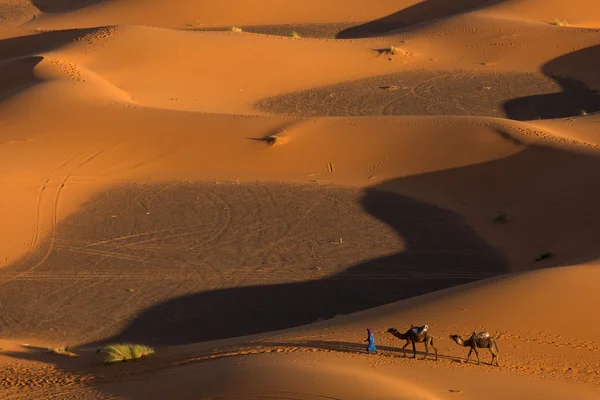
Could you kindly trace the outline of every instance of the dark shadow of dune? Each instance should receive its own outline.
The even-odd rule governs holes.
[[[561,56],[543,65],[541,70],[545,75],[554,80],[561,86],[563,92],[516,98],[505,103],[503,107],[508,117],[517,120],[529,120],[563,118],[578,116],[600,111],[600,97],[598,90],[600,83],[597,72],[600,68],[600,44]]]
[[[506,259],[473,231],[458,214],[398,194],[373,188],[367,190],[361,202],[367,212],[393,227],[406,243],[406,250],[402,253],[374,259],[351,267],[340,273],[308,282],[228,288],[182,296],[151,308],[137,316],[124,330],[108,341],[124,341],[137,340],[156,345],[177,345],[247,335],[288,328],[330,318],[340,314],[347,314],[507,272]]]
[[[40,56],[34,56],[0,62],[0,102],[20,90],[33,85],[37,82],[37,80],[33,72],[34,68],[44,59]]]
[[[25,56],[34,55],[37,53],[53,50],[63,45],[71,43],[78,38],[90,33],[98,31],[98,28],[87,28],[85,29],[75,29],[51,31],[21,36],[4,39],[0,40],[0,61]]]
[[[2,327],[33,320],[44,336],[49,335],[46,324],[36,312],[49,313],[60,333],[61,318],[72,317],[87,330],[126,318],[127,324],[116,334],[86,343],[80,349],[115,341],[129,341],[158,345],[183,344],[284,329],[385,304],[398,300],[507,272],[512,268],[497,245],[513,254],[525,254],[528,269],[587,262],[600,256],[600,214],[597,205],[600,200],[600,191],[592,184],[600,178],[600,159],[597,155],[531,145],[514,156],[480,164],[386,181],[362,192],[358,202],[366,212],[393,229],[405,242],[403,250],[358,262],[335,273],[302,281],[254,285],[244,274],[234,287],[209,288],[183,287],[189,294],[177,295],[169,287],[180,287],[193,280],[204,281],[203,275],[183,275],[178,283],[171,280],[185,264],[154,262],[151,252],[168,250],[153,247],[159,232],[187,220],[199,231],[209,230],[193,221],[194,215],[216,213],[226,207],[225,198],[243,204],[241,197],[227,198],[228,191],[247,190],[250,186],[230,185],[223,189],[216,185],[194,184],[189,187],[194,199],[204,192],[214,208],[203,202],[195,209],[181,208],[189,199],[176,184],[142,186],[143,190],[153,194],[148,198],[137,197],[144,205],[140,211],[131,192],[103,193],[64,223],[74,228],[83,247],[72,241],[56,249],[65,258],[69,250],[95,249],[102,257],[101,263],[91,264],[92,256],[69,262],[64,258],[42,277],[48,282],[36,283],[34,278],[43,271],[26,272],[19,280],[7,281],[11,267],[0,270],[3,298]],[[292,347],[355,353],[364,351],[364,344],[335,341],[278,341],[266,339],[262,342],[246,342],[242,349],[210,348],[211,354],[199,354],[189,362],[198,362],[244,354],[243,349],[264,346],[264,353],[277,348],[283,351]],[[153,360],[105,369],[100,365],[90,371],[83,361],[37,352],[5,354],[14,357],[48,362],[73,375],[82,370],[89,376],[120,375],[123,371],[152,370]],[[235,209],[227,213],[230,225],[236,227],[231,238],[221,231],[207,236],[193,257],[210,254],[211,248],[242,241],[243,247],[256,250],[257,244],[244,242],[240,229],[246,226],[252,237],[259,237],[272,222],[265,218],[266,226],[256,226],[248,220],[237,220]],[[325,208],[312,226],[303,209],[291,219],[294,229],[309,231],[350,217]],[[137,228],[153,230],[115,237],[119,219],[133,212],[140,221],[160,213],[164,207],[163,216]],[[89,242],[89,236],[98,231],[120,243],[121,254]],[[285,187],[295,202],[303,202],[301,193],[291,185],[283,185],[263,198],[256,198],[256,204],[283,196]],[[82,281],[71,287],[61,279],[65,265],[73,266],[68,279],[98,271],[88,284]],[[471,226],[460,214],[431,204],[441,198],[473,221],[490,221]],[[279,268],[305,255],[297,249],[287,255],[282,252]],[[270,214],[282,208],[286,213],[274,217],[273,222],[295,212],[293,205],[273,207],[267,202]],[[555,251],[556,257],[540,263],[533,261],[538,251]],[[506,225],[493,222],[496,211],[506,211],[510,218]],[[172,242],[172,250],[188,263],[193,259],[185,258],[193,249],[184,250]],[[328,203],[341,205],[342,192],[328,191]],[[404,343],[394,341],[397,345],[379,347],[397,357]],[[156,293],[148,307],[136,297],[144,292]],[[376,232],[363,225],[363,240],[371,246],[377,242],[367,240]],[[141,236],[142,253],[136,253],[131,239]],[[94,389],[110,392],[118,389],[104,387],[88,380]],[[125,275],[139,270],[143,277],[137,281]],[[107,306],[102,311],[90,312],[98,301]],[[116,315],[117,306],[126,305],[128,314]],[[241,217],[256,206],[247,203],[241,210]],[[156,272],[162,273],[154,286],[148,282]],[[508,141],[525,141],[503,132]],[[495,245],[486,242],[478,231],[493,239]],[[240,249],[227,249],[228,257],[233,257]],[[40,301],[18,308],[36,296]],[[323,186],[309,196],[322,196]],[[358,248],[361,238],[347,242]],[[360,219],[352,217],[352,225],[360,224]],[[115,255],[127,259],[119,265]],[[33,337],[21,331],[17,337]],[[229,259],[219,256],[220,263],[227,263]],[[297,223],[298,218],[308,224],[303,227]],[[285,232],[275,232],[277,237],[285,237]],[[208,260],[198,268],[209,268]],[[131,294],[125,289],[137,285]],[[292,238],[294,242],[305,239],[299,236]],[[259,275],[265,272],[257,269],[252,274]],[[8,316],[5,310],[17,310]],[[57,243],[66,239],[58,235]]]
[[[515,98],[534,95],[551,96],[547,93],[560,92],[560,86],[553,80],[540,73],[520,72],[506,72],[455,70],[429,70],[417,69],[398,73],[382,75],[265,98],[254,104],[255,108],[264,112],[304,116],[361,116],[384,115],[451,115],[508,117],[502,105]],[[390,49],[375,49],[380,54]]]
[[[31,3],[35,6],[41,11],[45,13],[54,13],[75,11],[89,6],[98,3],[102,2],[102,0],[32,0]]]
[[[392,31],[420,24],[432,22],[439,19],[471,11],[488,6],[499,1],[481,0],[459,0],[455,1],[439,0],[425,0],[390,15],[364,24],[345,29],[338,34],[335,38],[342,39],[352,39],[370,37],[384,35]]]
[[[177,345],[253,334],[289,328],[358,311],[508,272],[506,258],[476,233],[460,215],[401,194],[374,187],[363,192],[323,186],[265,184],[260,186],[253,185],[174,184],[141,186],[142,192],[151,193],[151,200],[145,200],[129,186],[98,195],[58,227],[54,242],[40,244],[39,253],[26,262],[0,270],[0,279],[5,297],[3,307],[12,313],[3,315],[5,330],[16,337],[52,336],[60,339],[63,329],[74,335],[100,336],[102,325],[95,316],[107,313],[129,323],[118,333],[94,343],[135,340],[154,345]],[[33,295],[24,303],[20,296],[25,291]],[[44,309],[47,302],[53,303],[51,313]],[[30,268],[41,257],[45,264]],[[370,258],[365,254],[390,254]],[[34,294],[44,293],[44,302]],[[135,216],[130,225],[127,215]]]
[[[487,229],[504,229],[506,233],[499,236],[518,235],[510,245],[516,249],[527,247],[531,253],[524,261],[531,268],[548,267],[567,262],[583,262],[600,256],[598,244],[600,215],[596,207],[600,193],[588,184],[600,178],[600,161],[598,157],[543,147],[534,146],[508,158],[476,165],[385,182],[365,191],[361,203],[365,211],[392,227],[405,242],[405,251],[366,261],[329,277],[307,282],[230,288],[182,296],[148,309],[139,315],[120,333],[108,340],[140,340],[155,344],[182,344],[251,334],[287,328],[358,311],[507,272],[508,267],[506,258],[481,237],[457,214],[405,195],[410,193],[421,198],[437,198],[442,193],[469,208],[474,219],[489,218],[490,226],[498,210],[507,210],[518,215],[520,220],[507,228],[491,227]],[[542,246],[560,246],[564,253],[539,265],[533,261],[539,252],[556,250]],[[474,194],[473,187],[485,189],[485,193]]]

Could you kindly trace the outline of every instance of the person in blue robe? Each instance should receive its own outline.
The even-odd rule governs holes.
[[[371,330],[372,329],[367,329],[368,336],[366,340],[365,340],[367,343],[367,353],[371,354],[372,353],[377,353],[374,336]]]

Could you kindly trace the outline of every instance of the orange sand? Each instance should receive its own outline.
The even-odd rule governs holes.
[[[600,324],[594,316],[599,303],[599,193],[594,186],[600,176],[600,64],[600,12],[594,0],[457,0],[307,1],[296,3],[276,1],[0,0],[0,221],[0,368],[0,397],[14,399],[68,398],[145,399],[182,398],[273,399],[392,399],[532,399],[596,398],[600,381]],[[391,326],[405,331],[412,324],[428,324],[438,344],[440,361],[404,359],[399,350],[404,344],[385,332]],[[447,337],[454,332],[466,336],[476,329],[498,334],[501,368],[459,362],[469,353]],[[106,368],[95,351],[100,344],[115,340],[144,341],[158,346],[156,356],[143,361]],[[374,329],[380,354],[364,355],[364,329]],[[74,346],[75,358],[46,353],[47,347]],[[489,351],[480,349],[482,361],[489,362]]]

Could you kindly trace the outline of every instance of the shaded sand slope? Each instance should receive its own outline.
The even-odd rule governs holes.
[[[592,0],[576,0],[567,2],[559,0],[507,0],[487,8],[484,12],[499,16],[533,21],[545,23],[551,22],[556,20],[565,21],[570,25],[592,27],[596,28],[600,26],[600,14],[597,10],[597,4]]]
[[[561,56],[546,63],[541,68],[542,72],[556,81],[562,88],[562,93],[529,96],[515,99],[506,103],[504,108],[508,116],[512,115],[517,119],[531,119],[535,116],[539,119],[546,119],[551,118],[556,119],[588,114],[600,111],[600,96],[597,89],[600,85],[600,80],[595,72],[600,66],[600,45],[596,45]]]
[[[439,171],[415,175],[410,169],[419,166],[407,156],[431,142],[442,143],[444,125],[412,121],[415,125],[405,124],[402,142],[388,142],[404,149],[404,154],[386,152],[371,168],[378,173],[409,176],[389,180],[363,192],[318,185],[282,188],[266,185],[200,185],[185,181],[127,187],[103,193],[81,207],[82,201],[116,178],[109,175],[88,176],[86,171],[110,171],[117,153],[110,147],[69,176],[69,180],[55,183],[55,194],[42,195],[38,221],[34,227],[37,252],[24,259],[14,259],[0,272],[7,297],[4,315],[5,334],[11,337],[36,337],[80,343],[85,340],[122,339],[174,344],[234,336],[290,327],[510,271],[588,261],[597,257],[598,213],[594,206],[598,191],[588,184],[599,170],[597,154],[548,146],[542,132],[516,124],[486,135],[470,126],[477,138],[458,142],[456,136],[445,145],[446,152],[453,144],[474,152],[470,161],[460,168],[458,158],[440,159]],[[314,149],[311,133],[325,148],[341,140],[324,134],[342,121],[331,121],[310,127],[296,145],[292,128],[289,142],[277,147],[246,139],[248,148],[243,152],[259,152],[269,167],[305,157],[304,145]],[[141,179],[156,168],[166,176],[188,179],[199,174],[184,169],[183,152],[176,152],[180,169],[169,169],[151,162],[118,179]],[[346,163],[341,159],[330,164],[329,181],[361,182],[360,170],[342,172]],[[373,129],[373,124],[340,129],[354,148],[363,146],[364,129]],[[95,317],[106,309],[119,316],[117,324],[99,325]],[[465,132],[471,123],[451,118],[444,126]],[[43,304],[33,297],[24,301],[16,294],[24,291],[46,293]],[[269,177],[258,162],[250,172],[256,179]],[[556,256],[538,264],[534,259],[545,251]],[[499,213],[507,214],[507,224],[493,222]],[[211,330],[197,330],[196,326],[210,320]],[[499,157],[495,161],[476,161],[476,157]],[[49,296],[53,296],[52,311],[44,307]],[[285,168],[279,172],[292,175],[301,171]],[[113,147],[120,152],[137,148],[133,146]],[[314,163],[327,174],[322,158]],[[204,159],[196,149],[189,155]],[[388,129],[396,130],[403,125],[391,124]],[[310,166],[299,162],[294,168]]]
[[[73,59],[80,65],[95,72],[114,85],[130,94],[135,103],[161,108],[224,113],[252,113],[250,105],[263,97],[332,83],[344,79],[351,79],[392,72],[397,66],[377,57],[377,53],[359,43],[338,43],[331,41],[298,41],[291,38],[272,37],[220,32],[189,32],[137,27],[124,27],[112,31],[96,43],[88,44],[85,40],[52,55],[59,58]],[[214,79],[221,74],[228,79]]]
[[[29,251],[37,245],[37,236],[42,239],[48,235],[54,214],[59,222],[94,193],[116,183],[139,180],[206,179],[254,181],[273,180],[368,185],[383,179],[473,164],[514,154],[520,148],[495,133],[495,128],[486,126],[477,121],[446,120],[423,122],[413,119],[373,119],[304,121],[277,117],[212,116],[173,111],[159,111],[133,107],[88,105],[90,93],[80,92],[80,86],[92,84],[52,79],[32,87],[5,101],[0,112],[6,131],[2,152],[6,167],[3,173],[4,185],[13,195],[2,199],[5,219],[15,221],[13,235],[3,243],[7,259],[15,260],[22,251]],[[410,156],[424,148],[431,152],[434,161]],[[278,138],[273,147],[264,138]],[[28,160],[22,168],[10,167],[21,164],[20,160]],[[29,110],[26,122],[22,118],[24,110]],[[448,152],[449,145],[462,151]],[[445,142],[446,148],[430,145]],[[355,148],[366,150],[357,154]]]
[[[499,1],[481,0],[462,0],[450,2],[443,0],[427,0],[418,2],[414,5],[402,8],[391,14],[381,18],[343,30],[337,36],[337,38],[344,39],[358,38],[381,35],[400,29],[429,22],[433,22],[440,19],[475,10],[481,7],[485,7]]]
[[[87,27],[112,24],[130,24],[169,27],[188,27],[279,24],[284,23],[301,23],[355,21],[360,22],[370,20],[395,11],[399,8],[413,6],[419,0],[404,0],[400,1],[384,0],[367,6],[360,0],[341,1],[337,0],[320,1],[310,0],[299,3],[284,3],[273,0],[224,0],[215,4],[188,0],[167,1],[163,0],[144,1],[136,0],[126,0],[124,1],[104,1],[81,8],[80,5],[88,2],[71,1],[62,3],[71,7],[71,11],[67,13],[49,13],[42,15],[34,22],[33,26],[57,28],[66,26],[75,27]]]
[[[546,117],[560,113],[568,116],[579,115],[581,109],[600,110],[600,97],[583,90],[576,90],[564,96],[559,95],[561,87],[548,78],[536,73],[471,71],[467,70],[438,70],[418,69],[319,88],[265,99],[260,101],[256,106],[259,110],[314,116],[406,115],[467,115],[505,117],[518,120],[537,119],[542,115]],[[541,105],[537,107],[523,107],[525,101],[530,101],[529,96],[537,95],[542,98],[553,92],[557,92],[554,108],[546,102],[540,101]],[[560,107],[566,102],[570,102],[577,101],[576,110]],[[514,97],[527,97],[528,99],[517,102]],[[504,102],[512,102],[505,110]]]
[[[539,198],[550,194],[544,191],[545,181],[532,184],[536,171],[524,172],[522,162],[531,165],[533,159],[555,179],[559,169],[565,181],[554,187],[562,187],[565,193],[577,193],[575,186],[584,187],[581,181],[577,181],[580,171],[595,169],[593,159],[587,160],[593,164],[575,166],[583,157],[542,149],[530,149],[505,160],[449,172],[442,172],[383,183],[379,189],[369,190],[361,202],[366,210],[395,229],[404,242],[404,249],[397,254],[371,260],[342,273],[307,284],[260,286],[196,294],[162,304],[143,313],[116,339],[124,340],[144,336],[147,331],[157,335],[164,330],[170,341],[175,340],[167,331],[185,332],[185,326],[194,326],[203,321],[210,321],[211,331],[189,331],[196,341],[209,337],[232,322],[237,334],[249,334],[262,315],[270,315],[262,324],[283,323],[291,313],[298,322],[310,320],[315,310],[326,310],[330,306],[329,316],[344,312],[350,298],[359,299],[360,304],[368,304],[384,294],[387,282],[391,284],[389,292],[399,295],[435,285],[444,285],[444,277],[455,282],[472,274],[481,276],[510,268],[532,269],[538,266],[551,266],[571,262],[584,262],[597,258],[598,214],[592,206],[578,203],[576,207],[568,207],[572,202],[570,195],[555,194],[542,212],[539,208]],[[410,193],[428,201],[444,200],[445,207],[450,204],[467,217],[489,241],[509,254],[509,264],[500,258],[490,257],[494,251],[470,233],[461,229],[433,209],[422,212],[437,222],[431,226],[423,220],[416,219],[414,224],[405,219],[404,212],[414,218],[421,214],[401,197],[388,192]],[[500,210],[506,212],[510,221],[506,226],[492,221]],[[554,258],[537,264],[534,259],[546,251],[556,254]],[[453,240],[444,235],[444,226],[450,226],[455,235]],[[486,188],[496,186],[478,194],[468,191],[467,187]],[[592,188],[581,196],[591,199],[598,195]],[[183,320],[168,322],[173,315],[180,315]],[[414,234],[423,231],[424,242]],[[214,305],[208,310],[198,308],[208,304]],[[348,282],[357,278],[357,288]],[[553,229],[542,232],[549,223]],[[292,300],[288,295],[296,292],[297,296]],[[329,292],[335,297],[325,301]],[[519,180],[512,178],[521,173]]]
[[[22,363],[14,369],[38,383],[41,388],[30,391],[31,395],[50,394],[56,391],[47,379],[54,378],[67,394],[81,397],[92,393],[101,398],[161,398],[166,392],[175,398],[185,398],[186,394],[201,387],[203,395],[234,399],[254,398],[258,395],[298,400],[329,398],[360,399],[373,383],[381,386],[378,392],[386,399],[388,389],[393,389],[394,399],[405,394],[410,398],[443,399],[459,396],[469,399],[529,398],[542,395],[544,399],[560,399],[566,397],[594,400],[599,379],[597,353],[600,349],[598,324],[588,318],[597,300],[598,265],[590,264],[585,266],[549,269],[487,280],[415,298],[309,326],[265,335],[163,349],[153,360],[110,368],[95,365],[97,358],[83,351],[80,358],[52,357],[33,348],[23,350],[9,344],[10,350],[0,357]],[[403,358],[397,339],[383,332],[392,325],[405,330],[413,323],[428,322],[435,336],[440,357],[438,363]],[[488,329],[498,337],[502,368],[460,363],[467,351],[446,338],[449,333],[468,335],[470,330]],[[380,354],[375,357],[364,354],[363,333],[366,325],[375,331]],[[8,393],[17,393],[18,381],[3,381]],[[42,360],[55,365],[44,370],[36,363]],[[573,330],[582,321],[587,321],[585,329]],[[489,360],[489,353],[481,351],[482,362]]]

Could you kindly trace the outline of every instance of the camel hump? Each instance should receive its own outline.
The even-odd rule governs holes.
[[[485,339],[490,337],[490,335],[488,331],[485,331],[481,332],[477,332],[479,333],[473,332],[472,337],[472,338],[477,339]]]
[[[420,335],[428,331],[428,325],[425,325],[421,326],[415,326],[410,329],[417,335]]]

